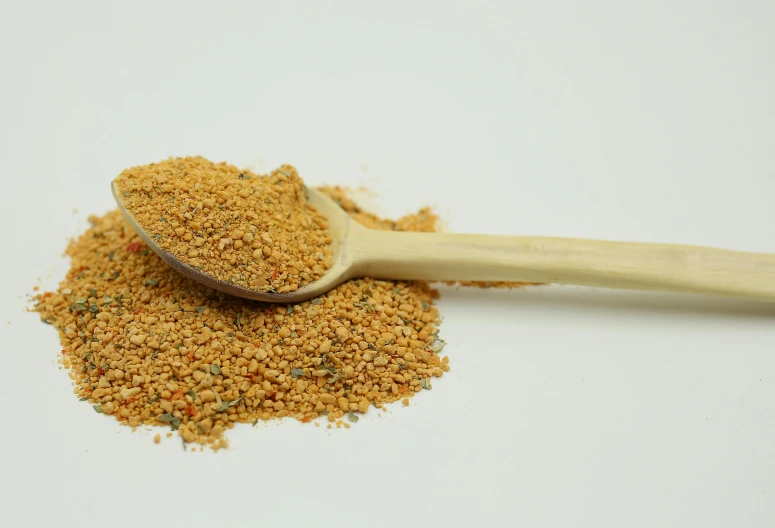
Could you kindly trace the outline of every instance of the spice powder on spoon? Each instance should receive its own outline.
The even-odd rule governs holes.
[[[214,163],[200,157],[170,158],[163,162],[126,169],[115,180],[124,205],[143,229],[154,238],[160,247],[178,259],[222,281],[253,290],[283,293],[292,292],[305,285],[320,278],[331,265],[332,256],[327,219],[306,201],[301,178],[293,167],[285,165],[266,175],[258,175],[225,163]]]

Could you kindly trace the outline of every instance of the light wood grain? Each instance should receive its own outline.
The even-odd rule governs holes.
[[[738,252],[703,247],[558,238],[424,233],[378,232],[358,230],[350,235],[349,245],[356,274],[380,278],[433,280],[440,281],[508,281],[574,285],[633,290],[722,295],[771,301],[775,301],[775,255]]]

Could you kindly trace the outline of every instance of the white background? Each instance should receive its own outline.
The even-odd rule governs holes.
[[[404,407],[364,418],[352,429],[333,432],[292,422],[240,427],[230,433],[232,448],[220,453],[184,453],[177,437],[154,446],[151,432],[121,428],[72,396],[66,372],[57,369],[58,336],[25,310],[33,284],[54,288],[68,266],[61,256],[67,239],[86,228],[85,216],[113,208],[107,183],[125,167],[195,154],[265,171],[288,161],[310,182],[372,187],[377,193],[365,203],[383,214],[402,214],[433,203],[453,231],[688,243],[775,253],[775,44],[775,5],[770,1],[324,2],[133,2],[7,2],[0,17],[0,219],[2,223],[0,438],[0,508],[3,526],[269,526],[771,526],[775,525],[775,309],[745,302],[561,288],[512,292],[444,290],[441,306],[452,371]]]

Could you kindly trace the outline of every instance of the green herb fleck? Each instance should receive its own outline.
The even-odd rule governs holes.
[[[144,282],[144,286],[152,286],[154,287],[158,285],[159,281],[158,279],[154,278],[147,280]]]
[[[190,389],[186,394],[191,397],[192,400],[196,400],[196,394],[193,389]]]
[[[423,378],[420,382],[420,384],[423,389],[430,390],[432,389],[432,387],[429,379]]]
[[[97,292],[95,289],[91,288],[89,291],[89,296],[92,297],[97,297]]]
[[[165,413],[158,416],[158,421],[165,423],[171,423],[172,430],[177,430],[181,422],[180,420],[169,413]]]
[[[219,375],[221,374],[221,370],[219,366],[215,364],[213,364],[212,366],[211,364],[210,370],[213,375]]]
[[[302,368],[293,368],[291,371],[291,375],[295,380],[299,377],[306,377]]]
[[[440,339],[436,339],[429,347],[430,350],[435,353],[439,353],[446,345],[446,341]]]
[[[196,307],[196,311],[200,314],[202,314],[205,310],[206,306],[198,306],[200,307]]]
[[[348,420],[353,423],[357,423],[359,419],[358,416],[353,413],[353,411],[349,411],[347,415]]]
[[[93,409],[98,413],[103,413],[103,411],[101,405],[93,405]]]

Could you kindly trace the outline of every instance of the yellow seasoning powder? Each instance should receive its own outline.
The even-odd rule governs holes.
[[[91,227],[67,247],[72,266],[56,291],[37,294],[35,311],[60,333],[63,364],[69,369],[76,396],[87,400],[97,413],[108,415],[129,426],[152,425],[170,426],[187,443],[196,442],[216,449],[228,446],[224,433],[236,424],[291,416],[305,423],[325,415],[334,422],[346,416],[353,423],[373,406],[405,399],[431,386],[431,378],[449,370],[448,358],[439,355],[444,343],[438,338],[436,292],[425,282],[397,282],[366,279],[350,281],[311,301],[290,305],[265,304],[231,297],[203,286],[174,271],[142,242],[117,210],[104,215],[90,217]],[[327,262],[325,224],[303,205],[300,178],[287,166],[269,175],[239,179],[228,165],[213,165],[200,158],[186,158],[128,171],[124,180],[130,202],[142,221],[160,225],[158,232],[178,251],[187,246],[207,249],[207,259],[197,256],[203,264],[210,261],[221,272],[238,269],[247,248],[267,257],[243,277],[250,282],[263,278],[279,289],[296,287],[323,270]],[[392,222],[364,212],[338,188],[320,188],[343,207],[356,221],[379,230],[434,231],[438,219],[427,209]],[[233,195],[253,188],[263,193],[253,204],[256,216],[228,222]],[[282,218],[265,218],[278,210],[304,222],[311,232],[295,231],[296,238],[282,238],[283,229],[295,229]],[[204,172],[213,167],[236,187],[225,195],[219,193]],[[267,263],[283,266],[276,282],[266,279]],[[191,191],[175,182],[186,166],[189,170]],[[171,198],[166,208],[157,209],[156,192]],[[262,198],[284,204],[278,209],[263,209]],[[265,228],[273,238],[270,243],[262,237]],[[199,239],[206,241],[199,247],[192,242]],[[218,249],[225,238],[231,242]]]
[[[291,292],[321,277],[330,266],[332,257],[327,219],[306,201],[303,183],[294,167],[285,165],[265,175],[258,175],[225,163],[214,163],[200,157],[170,158],[163,162],[126,169],[115,180],[125,208],[160,247],[180,260],[222,281],[258,291]]]

